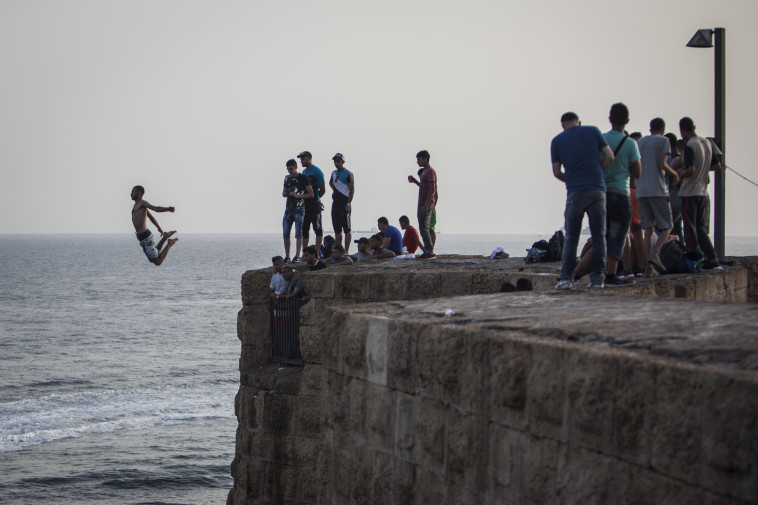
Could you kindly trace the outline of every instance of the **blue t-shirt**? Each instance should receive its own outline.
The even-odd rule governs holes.
[[[604,172],[599,154],[600,150],[608,145],[598,128],[593,126],[578,126],[567,129],[552,139],[551,146],[551,159],[554,163],[559,162],[564,166],[565,178],[567,193],[583,190],[593,190],[606,191]]]
[[[312,165],[311,167],[303,170],[302,173],[304,175],[308,178],[310,184],[314,192],[314,197],[316,202],[320,201],[319,187],[322,185],[325,185],[325,181],[323,173],[319,167]]]
[[[395,227],[390,224],[384,233],[385,238],[390,238],[390,242],[388,246],[388,249],[398,255],[402,253],[402,233]]]

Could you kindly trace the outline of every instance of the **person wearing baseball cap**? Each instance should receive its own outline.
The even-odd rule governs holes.
[[[335,234],[335,239],[337,244],[342,244],[342,236],[343,230],[345,235],[344,244],[346,256],[348,254],[351,241],[351,204],[354,194],[354,175],[343,166],[345,162],[344,157],[341,153],[336,153],[332,158],[336,170],[333,171],[330,178],[330,186],[333,192],[332,196],[333,200],[331,212],[332,223]]]
[[[323,231],[321,213],[323,206],[320,200],[325,193],[325,182],[323,174],[320,168],[312,164],[312,154],[308,151],[303,151],[297,155],[303,168],[302,173],[307,177],[314,192],[314,197],[305,200],[305,213],[303,223],[303,247],[307,247],[309,243],[310,228],[313,227],[316,237],[316,249],[320,252],[323,238]]]
[[[355,262],[360,262],[369,261],[372,257],[372,253],[369,247],[369,239],[365,237],[362,237],[354,241],[357,245],[359,251],[352,256]]]

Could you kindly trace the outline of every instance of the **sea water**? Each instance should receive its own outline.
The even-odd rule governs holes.
[[[234,397],[238,388],[239,342],[236,335],[236,315],[240,307],[240,277],[245,270],[270,266],[270,256],[284,253],[279,235],[183,235],[162,266],[156,268],[146,260],[132,234],[115,235],[0,236],[0,504],[223,504],[231,487],[230,466],[234,452],[235,434]],[[534,241],[550,236],[480,235],[438,235],[437,253],[487,255],[498,246],[515,256],[523,256]],[[758,255],[758,238],[727,238],[727,252],[736,255]]]

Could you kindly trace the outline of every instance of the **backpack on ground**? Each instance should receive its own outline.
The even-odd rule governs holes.
[[[680,241],[676,240],[669,240],[663,246],[658,256],[666,269],[666,273],[694,273],[699,272],[704,261],[703,255],[697,252],[688,253]]]
[[[548,242],[548,252],[546,261],[560,261],[562,257],[562,252],[564,244],[565,238],[564,232],[561,230],[557,230],[553,235]]]

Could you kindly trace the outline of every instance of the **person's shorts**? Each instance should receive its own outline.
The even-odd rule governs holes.
[[[152,261],[158,257],[159,253],[155,246],[152,235],[151,230],[147,230],[141,234],[137,234],[137,238],[139,241],[139,243],[148,259]]]
[[[346,201],[341,201],[335,200],[332,205],[331,214],[333,229],[335,233],[341,233],[343,232],[347,233],[351,232],[351,213],[345,209]]]
[[[622,254],[627,235],[631,224],[632,209],[629,195],[609,190],[606,194],[606,223],[607,257],[620,258]]]
[[[669,229],[673,226],[672,214],[669,199],[666,195],[665,197],[642,197],[638,198],[641,223],[642,229],[647,229],[655,227],[658,231]]]
[[[296,208],[293,209],[286,208],[282,223],[283,229],[283,238],[290,238],[291,231],[293,223],[295,226],[295,238],[299,240],[302,236],[302,227],[304,219],[304,207]]]
[[[310,206],[306,205],[303,223],[303,238],[309,238],[309,234],[311,226],[313,227],[316,237],[323,237],[322,218],[319,205],[317,202],[316,206]]]

